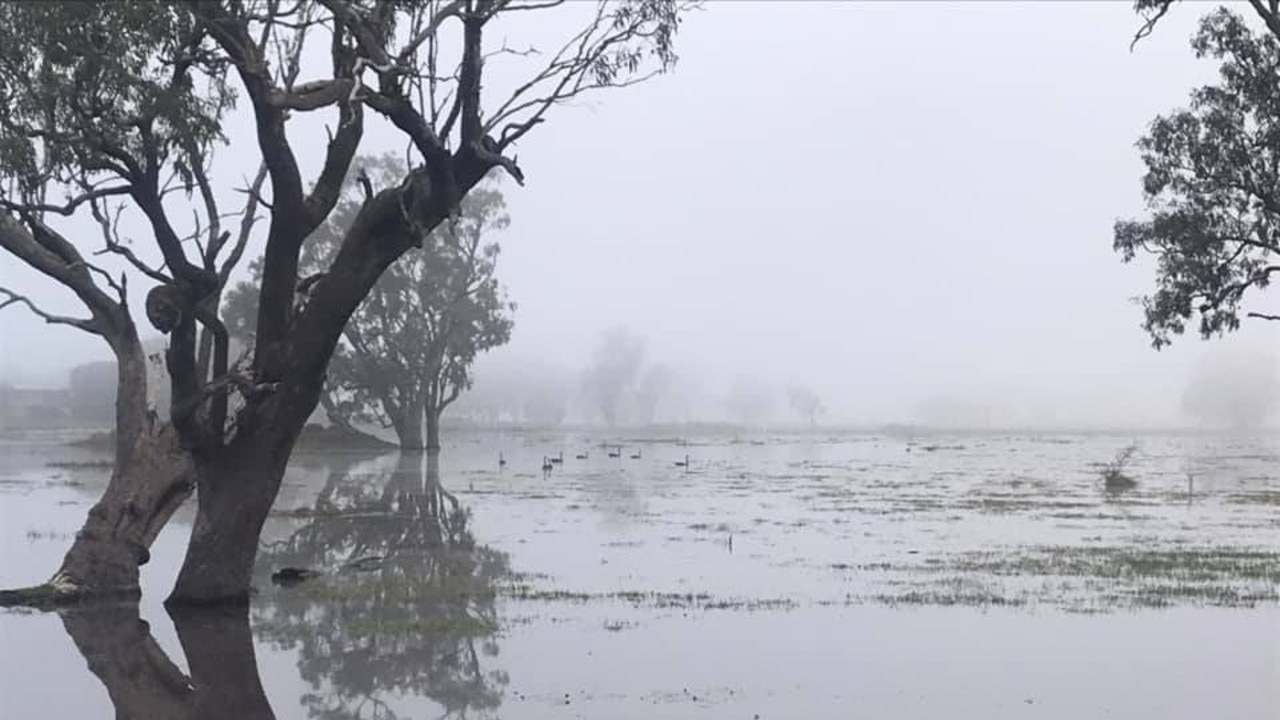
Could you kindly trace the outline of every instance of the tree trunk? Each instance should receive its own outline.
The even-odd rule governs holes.
[[[426,449],[428,453],[438,455],[441,449],[439,433],[439,427],[441,412],[433,408],[429,408],[425,410],[426,426]]]
[[[167,601],[170,606],[194,605],[239,604],[248,602],[260,533],[274,501],[295,442],[305,420],[269,421],[264,411],[257,422],[243,428],[237,438],[216,456],[202,459],[197,474],[197,514],[182,566],[173,591]]]
[[[398,439],[399,446],[406,450],[422,450],[424,446],[423,437],[424,406],[419,402],[410,402],[402,406],[404,411],[392,416],[392,423]]]
[[[137,598],[140,594],[138,567],[149,560],[149,549],[162,528],[195,488],[195,467],[189,454],[181,448],[175,427],[150,420],[146,410],[147,387],[145,357],[135,335],[129,333],[113,341],[118,363],[118,380],[115,467],[103,496],[93,505],[58,570],[46,584],[30,588],[0,592],[0,605],[54,606],[94,598],[117,597]]]
[[[107,490],[90,511],[50,585],[69,600],[91,596],[115,596],[136,597],[140,594],[138,567],[149,560],[149,549],[160,531],[195,487],[195,469],[189,456],[179,447],[176,430],[166,425],[153,434],[139,438],[124,456],[118,456]]]

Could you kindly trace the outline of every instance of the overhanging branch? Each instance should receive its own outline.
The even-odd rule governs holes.
[[[15,304],[25,305],[30,311],[50,324],[59,324],[72,326],[93,334],[101,336],[105,334],[98,324],[92,319],[83,319],[51,314],[43,310],[27,297],[4,287],[0,287],[0,310]]]

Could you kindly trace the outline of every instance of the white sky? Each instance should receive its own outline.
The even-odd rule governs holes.
[[[836,419],[901,420],[929,397],[948,396],[1019,405],[1064,422],[1169,424],[1194,361],[1211,352],[1280,349],[1280,325],[1253,322],[1238,336],[1213,345],[1189,336],[1157,354],[1140,328],[1141,310],[1128,300],[1153,286],[1149,265],[1122,266],[1110,246],[1114,220],[1141,214],[1140,163],[1134,143],[1154,116],[1182,105],[1193,86],[1213,79],[1213,62],[1195,60],[1187,43],[1199,16],[1214,6],[1182,4],[1131,54],[1128,44],[1139,22],[1128,3],[883,3],[715,2],[688,19],[678,39],[681,63],[672,75],[555,111],[518,149],[528,186],[505,183],[511,216],[499,270],[519,308],[512,345],[499,352],[572,367],[583,364],[599,332],[623,324],[649,339],[649,357],[725,377],[746,374],[819,388]],[[14,307],[0,313],[0,378],[57,385],[75,363],[109,356],[102,342],[66,328],[48,328]],[[0,258],[0,283],[25,289],[57,310],[73,310],[75,301],[10,258]],[[225,160],[234,180],[257,163],[243,117]],[[374,132],[369,149],[396,146]],[[533,20],[538,39],[550,32],[547,20]],[[292,134],[323,141],[313,126]],[[511,22],[511,45],[528,43]],[[302,159],[318,167],[318,151]]]

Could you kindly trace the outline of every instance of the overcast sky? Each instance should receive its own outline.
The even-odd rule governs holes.
[[[1213,63],[1195,60],[1187,42],[1205,5],[1182,4],[1131,53],[1128,44],[1138,24],[1130,3],[882,3],[714,2],[687,21],[679,37],[680,64],[673,75],[556,110],[518,149],[528,185],[504,183],[512,219],[499,269],[519,307],[513,343],[501,352],[574,367],[584,362],[599,332],[621,324],[648,338],[650,357],[724,376],[743,374],[819,388],[837,419],[903,420],[929,397],[987,398],[1027,405],[1064,422],[1169,424],[1191,369],[1208,351],[1280,349],[1280,327],[1257,323],[1216,346],[1189,336],[1157,354],[1140,328],[1141,311],[1128,300],[1153,286],[1150,265],[1122,266],[1110,247],[1113,221],[1141,214],[1141,164],[1133,144],[1153,117],[1181,105],[1194,85],[1213,79]],[[14,307],[0,313],[0,377],[49,384],[79,361],[108,357],[105,345],[72,329],[48,328]],[[63,311],[75,304],[10,259],[0,259],[0,284],[19,286]],[[252,172],[252,140],[241,133],[229,152]]]

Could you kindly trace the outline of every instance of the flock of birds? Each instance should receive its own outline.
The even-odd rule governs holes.
[[[544,474],[548,474],[558,466],[565,463],[564,451],[560,451],[557,456],[543,456],[541,468]],[[606,448],[607,458],[623,459],[623,448],[620,444]],[[690,458],[687,453],[682,460],[674,461],[673,465],[678,468],[690,469]],[[638,449],[627,456],[634,461],[643,459],[642,450]],[[499,452],[498,464],[500,469],[505,468],[507,464],[504,454]],[[573,456],[577,460],[589,460],[589,452],[584,451]]]

